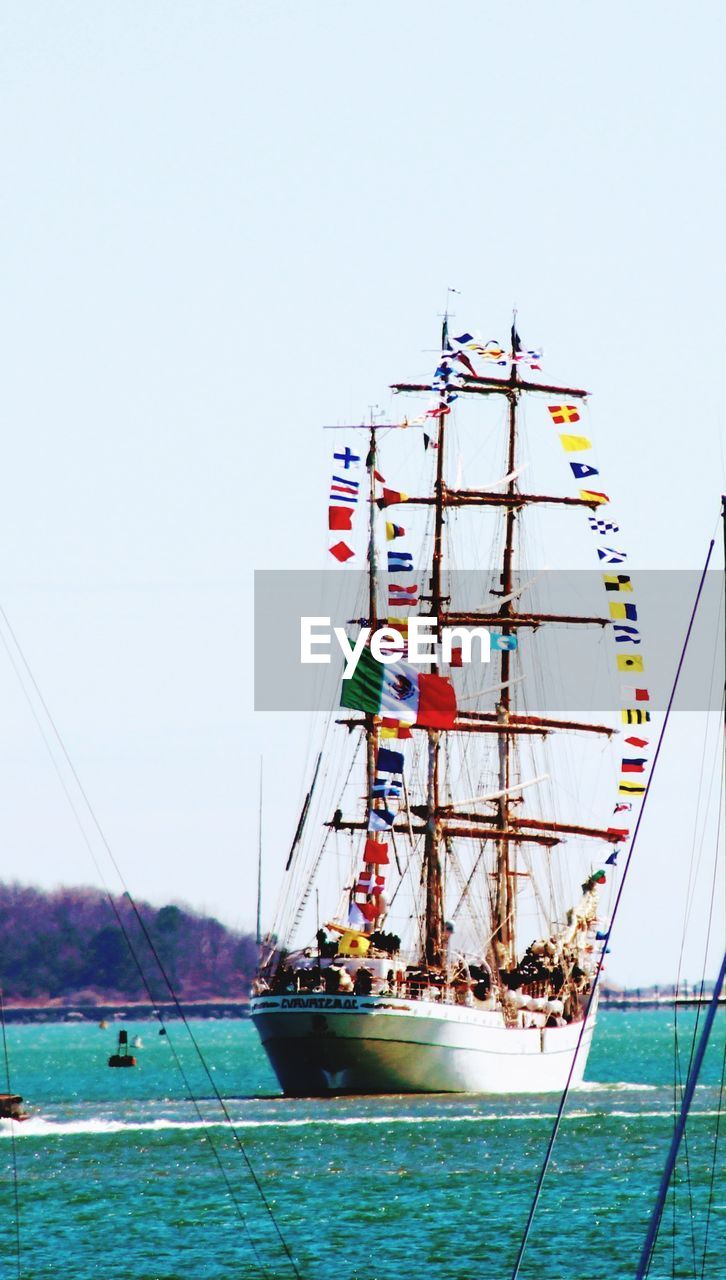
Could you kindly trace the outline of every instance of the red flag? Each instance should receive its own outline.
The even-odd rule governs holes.
[[[421,673],[418,678],[419,682],[419,702],[416,723],[430,728],[449,729],[453,727],[457,712],[456,700],[454,690],[448,679],[434,674]]]
[[[363,859],[365,864],[372,865],[385,865],[389,863],[388,848],[387,842],[380,842],[371,838],[367,838],[365,844],[364,855]]]
[[[408,500],[408,495],[399,491],[395,491],[384,487],[381,498],[376,501],[380,509],[393,505],[404,502]]]
[[[631,736],[626,738],[625,737],[625,742],[629,745],[639,748],[644,748],[649,745],[649,741],[635,736]]]
[[[454,357],[469,370],[470,374],[476,377],[478,376],[475,369],[467,356],[462,352],[456,352]]]
[[[378,914],[378,908],[374,902],[369,902],[357,902],[356,905],[367,922],[373,922]]]
[[[450,665],[454,668],[461,668],[463,664],[463,649],[459,647],[457,648],[452,648]]]
[[[345,507],[329,507],[329,530],[344,531],[348,531],[352,529],[352,518],[355,510]]]
[[[340,562],[345,562],[356,553],[342,541],[329,548],[331,554]]]

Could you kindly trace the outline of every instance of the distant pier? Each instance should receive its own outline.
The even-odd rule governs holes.
[[[690,1008],[709,1005],[711,998],[711,990],[701,993],[700,989],[680,992],[676,995],[673,991],[661,991],[657,989],[639,989],[618,991],[606,988],[601,991],[600,1003],[603,1008],[630,1010],[647,1009]],[[719,1000],[719,1006],[726,1006],[726,996],[722,994]]]

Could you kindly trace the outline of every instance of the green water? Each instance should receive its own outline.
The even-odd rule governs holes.
[[[116,1034],[90,1024],[8,1027],[13,1086],[32,1108],[33,1119],[15,1128],[20,1201],[21,1276],[150,1280],[286,1277],[292,1274],[247,1167],[182,1027],[171,1023],[169,1039],[159,1037],[155,1023],[123,1024],[143,1039],[137,1070],[110,1071],[105,1064]],[[192,1024],[241,1142],[305,1280],[499,1279],[509,1277],[557,1102],[554,1097],[395,1097],[305,1101],[281,1099],[251,1022],[209,1021]],[[633,1275],[673,1124],[673,1013],[666,1011],[604,1012],[600,1016],[584,1089],[572,1093],[521,1274],[524,1280],[602,1280]],[[688,1163],[679,1170],[675,1215],[668,1209],[650,1278],[700,1276],[723,1051],[723,1015],[719,1015],[688,1129]],[[16,1276],[9,1122],[0,1122],[2,1166],[1,1275]],[[719,1170],[703,1275],[726,1276],[726,1186]],[[686,1056],[695,1013],[679,1013],[679,1031]],[[200,1119],[174,1057],[174,1049],[201,1112]],[[219,1169],[222,1162],[239,1211]]]

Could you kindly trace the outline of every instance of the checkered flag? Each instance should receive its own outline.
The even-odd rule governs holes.
[[[604,535],[611,532],[615,533],[619,532],[619,526],[615,523],[596,518],[590,514],[588,521],[591,529],[594,533]]]

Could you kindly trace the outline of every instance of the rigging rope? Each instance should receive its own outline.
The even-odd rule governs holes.
[[[663,742],[679,682],[715,543],[712,538],[709,546],[679,659],[652,765],[615,901],[596,969],[576,1046],[547,1147],[512,1273],[511,1280],[517,1280],[528,1242],[535,1215],[563,1115],[589,1016],[598,988],[607,949],[627,879]]]
[[[303,1280],[293,1256],[216,1083],[203,1053],[177,997],[161,959],[133,898],[88,796],[5,611],[0,604],[0,613],[57,743],[104,848],[123,888],[124,893],[154,959],[180,1019],[191,1042],[214,1095],[269,1218],[296,1280]],[[36,710],[32,703],[5,636],[0,633],[0,638],[20,683],[89,852],[102,882],[111,907],[152,1006],[157,1004],[130,936],[123,922],[118,906],[109,890],[91,843],[51,748]],[[250,1233],[248,1224],[185,1073],[167,1033],[174,1059],[197,1114],[205,1127],[205,1133],[233,1202],[242,1222],[259,1265],[266,1271]],[[163,1019],[158,1015],[163,1027]]]
[[[670,1147],[655,1206],[652,1213],[646,1238],[641,1254],[635,1280],[644,1280],[649,1268],[675,1161],[684,1132],[687,1118],[711,1031],[718,1007],[721,992],[726,974],[726,952],[724,954],[692,1066],[687,1082],[677,1126]]]
[[[10,1118],[10,1134],[11,1142],[14,1208],[14,1223],[16,1268],[17,1280],[21,1280],[21,1245],[19,1192],[16,1143],[14,1129],[14,1121]],[[4,1001],[2,988],[0,985],[0,1020],[2,1027],[2,1036],[6,1085],[8,1094],[12,1094],[11,1079],[6,1030]]]
[[[726,1046],[725,1044],[723,1058],[716,1119],[713,1156],[709,1188],[709,1192],[704,1230],[703,1249],[700,1274],[702,1279],[705,1275],[708,1239],[714,1198],[717,1163],[717,1155],[719,1138],[720,1122],[723,1107],[724,1091],[726,1080]]]
[[[109,905],[124,940],[150,1004],[156,1008],[157,1002],[142,965],[137,951],[127,929],[117,903],[111,892],[65,779],[60,771],[50,743],[32,702],[28,699],[28,704],[89,854],[102,884]],[[206,1140],[219,1167],[231,1199],[239,1216],[252,1249],[261,1268],[265,1270],[250,1232],[247,1220],[223,1165],[215,1142],[178,1055],[174,1041],[160,1012],[156,1009],[156,1016],[165,1035],[176,1066],[197,1116],[203,1127]],[[12,654],[7,645],[5,636],[0,633],[0,638],[23,691],[28,696]]]

